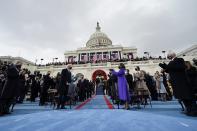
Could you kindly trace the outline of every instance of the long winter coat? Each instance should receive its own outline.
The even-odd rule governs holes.
[[[13,99],[11,98],[16,97],[17,93],[18,95],[19,85],[19,72],[15,66],[16,65],[10,65],[8,68],[7,74],[7,78],[2,91],[0,98],[3,99]]]
[[[159,65],[167,71],[165,72],[168,72],[170,76],[170,80],[173,90],[173,91],[175,98],[180,99],[192,99],[193,95],[192,97],[192,89],[190,85],[189,84],[188,77],[187,79],[186,72],[186,67],[185,62],[183,58],[174,58],[174,60],[170,61],[168,65],[161,65],[161,64]]]
[[[129,89],[127,81],[125,77],[125,69],[121,68],[123,69],[121,69],[117,72],[113,71],[112,74],[116,75],[118,78],[118,91],[119,99],[125,101],[129,101],[130,100]]]

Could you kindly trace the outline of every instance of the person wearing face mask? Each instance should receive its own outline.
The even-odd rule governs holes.
[[[57,107],[57,109],[62,108],[60,109],[65,109],[65,105],[64,105],[67,98],[68,90],[69,86],[71,82],[72,77],[71,73],[72,65],[68,64],[70,65],[67,65],[67,68],[63,69],[61,73],[60,85],[58,90],[59,96],[59,101]]]
[[[116,72],[112,69],[111,68],[112,74],[113,74],[117,76],[118,78],[118,91],[119,99],[125,102],[125,109],[128,109],[126,110],[130,109],[129,104],[130,98],[128,85],[125,75],[125,65],[122,63],[121,62],[119,66],[119,70],[120,71]]]

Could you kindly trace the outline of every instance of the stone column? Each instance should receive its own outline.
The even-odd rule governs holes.
[[[90,61],[90,54],[89,52],[87,57],[88,61]]]
[[[65,56],[65,62],[68,62],[68,58],[69,57]]]
[[[81,61],[81,54],[79,52],[79,56],[78,61]]]
[[[121,53],[122,52],[118,51],[119,55],[119,59],[121,59]]]

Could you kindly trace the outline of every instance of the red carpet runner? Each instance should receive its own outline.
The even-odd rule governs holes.
[[[104,98],[107,105],[109,109],[114,109],[114,107],[106,96],[104,94]]]

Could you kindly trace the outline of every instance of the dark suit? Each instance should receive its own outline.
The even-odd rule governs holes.
[[[189,81],[190,85],[192,88],[193,93],[197,93],[197,69],[194,67],[192,67],[186,71]]]
[[[19,87],[19,72],[15,65],[10,65],[8,68],[7,73],[7,77],[1,93],[0,96],[0,113],[7,113],[9,112],[9,108],[11,104],[10,103],[12,99],[18,95],[18,92],[20,88]]]
[[[50,78],[50,74],[48,74],[42,78],[44,78],[43,88],[42,86],[41,90],[40,101],[40,105],[44,105],[47,100],[48,94],[48,92],[47,92],[51,85],[52,81],[51,76]]]
[[[133,76],[130,74],[126,74],[125,76],[129,86],[129,89],[132,93],[134,89],[133,84]]]
[[[85,80],[80,80],[78,81],[78,85],[77,85],[79,88],[79,99],[80,101],[84,101],[86,98],[86,89],[88,85],[87,80],[83,79]]]
[[[58,109],[61,103],[61,108],[64,108],[64,106],[68,92],[68,87],[69,87],[68,83],[71,83],[71,72],[67,69],[63,69],[61,73],[60,85],[59,86],[58,92],[60,96],[59,100]]]
[[[117,100],[118,98],[117,85],[116,87],[117,83],[117,80],[118,82],[117,77],[117,76],[112,74],[110,76],[109,74],[108,84],[110,88],[110,93],[111,91],[110,95],[111,93],[111,97],[113,101],[114,104],[114,100]]]

